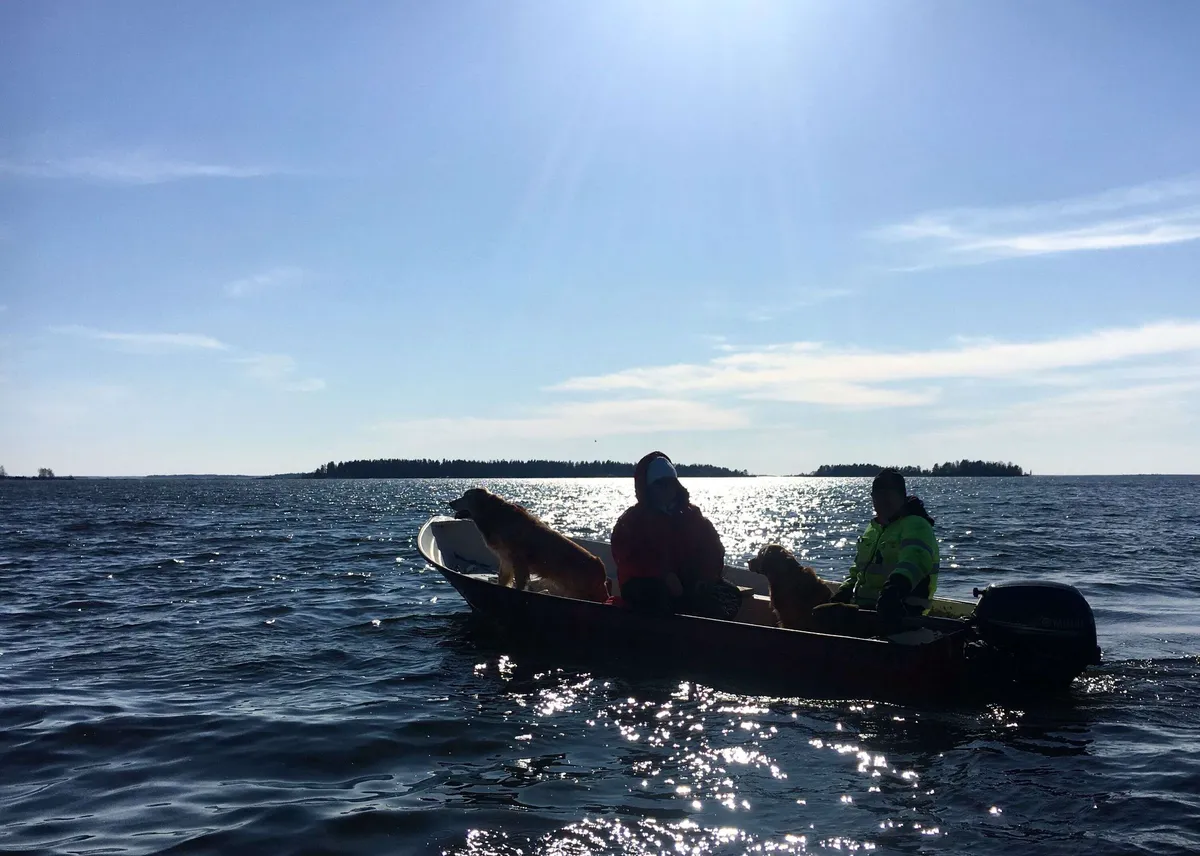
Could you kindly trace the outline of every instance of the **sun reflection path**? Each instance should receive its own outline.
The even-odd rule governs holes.
[[[931,815],[919,771],[891,764],[886,753],[872,747],[882,724],[895,725],[907,719],[885,705],[747,698],[688,683],[651,692],[627,692],[591,675],[569,675],[558,670],[534,674],[532,681],[522,679],[512,657],[504,656],[476,668],[479,673],[494,672],[507,687],[505,717],[513,723],[524,756],[567,731],[582,727],[586,733],[569,736],[611,759],[611,765],[580,780],[608,796],[552,833],[522,840],[495,830],[472,830],[459,854],[744,853],[870,852],[883,844],[944,835],[939,819]],[[542,773],[528,763],[525,784],[553,776],[563,778],[562,766],[547,765]],[[580,758],[566,758],[562,763],[579,771]]]
[[[685,480],[693,500],[720,531],[728,562],[743,565],[766,543],[781,543],[824,572],[843,571],[848,552],[870,514],[868,491],[847,491],[841,479],[785,479],[765,477],[753,479],[694,478]],[[634,500],[632,480],[500,480],[488,483],[492,489],[530,509],[551,527],[572,536],[610,540],[613,523]],[[771,498],[764,504],[764,494]]]

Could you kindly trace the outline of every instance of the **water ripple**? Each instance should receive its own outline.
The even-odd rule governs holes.
[[[654,676],[586,671],[539,654],[515,653],[472,619],[451,588],[419,559],[413,537],[420,523],[468,485],[457,481],[314,482],[237,479],[0,483],[0,850],[66,853],[333,853],[426,852],[457,854],[928,852],[1099,854],[1196,852],[1200,848],[1199,611],[1193,585],[1200,534],[1196,479],[1057,479],[916,481],[935,517],[945,559],[941,591],[962,597],[989,581],[1042,576],[1077,584],[1094,605],[1108,662],[1077,684],[1071,700],[1041,707],[931,710],[849,699],[760,698]],[[783,542],[829,577],[843,574],[870,503],[862,480],[691,480],[692,495],[718,525],[731,561],[744,561],[767,540]],[[632,494],[627,482],[535,480],[490,483],[568,533],[604,539]]]

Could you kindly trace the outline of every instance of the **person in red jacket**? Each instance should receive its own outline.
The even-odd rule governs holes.
[[[687,613],[727,619],[732,619],[741,604],[738,590],[722,579],[724,548],[714,527],[690,501],[688,491],[680,484],[674,465],[664,453],[654,451],[637,463],[634,476],[636,504],[625,511],[617,522],[612,535],[612,549],[621,596],[612,599],[614,604],[657,614]]]

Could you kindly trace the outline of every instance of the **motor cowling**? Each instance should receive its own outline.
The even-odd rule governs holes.
[[[972,622],[981,641],[997,655],[1011,672],[1010,677],[1018,683],[1045,686],[1066,686],[1090,665],[1100,664],[1101,656],[1092,609],[1080,592],[1070,585],[1050,582],[1012,582],[995,584],[975,592],[980,598],[974,612]]]

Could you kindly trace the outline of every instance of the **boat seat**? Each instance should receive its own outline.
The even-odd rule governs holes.
[[[928,628],[920,628],[916,629],[908,630],[886,637],[890,643],[904,645],[922,645],[927,644],[939,638],[940,634]]]

